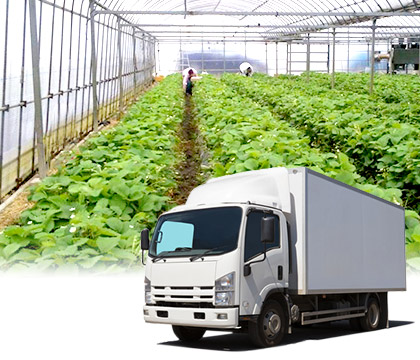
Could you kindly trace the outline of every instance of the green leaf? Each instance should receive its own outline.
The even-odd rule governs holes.
[[[244,162],[245,169],[246,168],[248,170],[254,170],[258,169],[258,164],[257,160],[253,159],[249,159]]]
[[[101,253],[106,253],[113,248],[118,245],[119,240],[118,238],[106,237],[101,237],[97,239],[96,242]]]
[[[137,260],[137,257],[130,251],[122,249],[116,248],[115,248],[111,250],[110,253],[118,258],[126,260],[135,261]]]
[[[3,249],[3,253],[5,257],[7,259],[19,249],[22,247],[26,246],[29,242],[29,240],[26,244],[24,243],[13,243],[8,245]]]
[[[69,246],[64,250],[59,251],[55,252],[59,255],[64,256],[72,256],[76,254],[78,249],[78,246],[76,245],[72,245],[70,246]]]
[[[123,179],[119,178],[113,178],[109,183],[110,189],[114,192],[119,195],[124,199],[128,199],[128,198],[130,194],[130,189],[126,184],[126,183]]]
[[[0,244],[7,245],[10,243],[10,238],[7,237],[2,234],[0,236]]]
[[[74,243],[75,246],[81,246],[87,243],[90,239],[88,238],[81,238],[76,241]]]
[[[86,269],[90,269],[94,267],[97,263],[103,257],[101,254],[100,256],[96,256],[90,257],[89,258],[78,261],[78,263],[79,265]]]
[[[43,199],[48,199],[48,195],[47,193],[43,191],[39,191],[30,196],[29,199],[32,201],[39,201]]]
[[[8,236],[18,235],[21,236],[23,235],[25,231],[24,227],[18,226],[10,226],[4,230],[4,234]]]
[[[111,218],[107,219],[106,224],[112,229],[121,234],[123,233],[124,229],[124,223],[118,219],[114,217],[115,218]]]
[[[126,201],[122,200],[120,197],[116,195],[117,196],[113,196],[110,201],[110,207],[116,214],[116,215],[120,216],[126,207],[127,205]]]
[[[154,202],[153,198],[147,196],[143,198],[141,202],[140,209],[142,211],[147,212],[152,210],[154,206]]]
[[[219,163],[216,163],[213,168],[214,168],[214,173],[215,177],[217,177],[224,176],[226,173],[225,169],[223,165]]]
[[[28,249],[22,249],[22,250],[16,253],[10,259],[10,261],[21,261],[30,262],[35,260],[40,257],[40,253],[39,255],[36,251]]]
[[[349,185],[353,185],[354,183],[354,176],[352,172],[346,171],[339,171],[335,177],[336,180],[343,182]]]

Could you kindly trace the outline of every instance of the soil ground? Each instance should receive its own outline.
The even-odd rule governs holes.
[[[185,106],[183,120],[179,131],[180,145],[179,151],[184,154],[184,160],[178,165],[177,174],[177,181],[178,187],[174,191],[172,197],[177,204],[184,204],[190,192],[201,183],[201,147],[199,139],[199,131],[197,122],[194,115],[194,108],[191,96],[186,95],[185,100]]]
[[[23,211],[32,207],[33,203],[27,200],[30,191],[26,190],[17,196],[13,202],[2,211],[0,213],[0,230],[10,225],[17,223],[18,219],[19,219],[20,215]]]

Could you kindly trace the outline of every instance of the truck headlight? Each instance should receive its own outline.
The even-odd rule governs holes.
[[[216,280],[215,285],[215,306],[219,307],[228,306],[233,306],[234,302],[234,281],[235,273],[234,272],[227,274]]]
[[[152,302],[151,286],[151,282],[150,281],[146,276],[144,280],[145,292],[145,303],[148,304],[152,304],[153,300]]]

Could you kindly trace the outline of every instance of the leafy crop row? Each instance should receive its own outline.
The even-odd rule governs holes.
[[[277,166],[309,166],[315,170],[352,185],[361,187],[399,204],[401,192],[396,189],[383,189],[378,186],[370,186],[360,182],[365,180],[358,175],[346,154],[342,153],[322,152],[315,148],[311,147],[310,138],[301,131],[293,127],[286,121],[274,118],[270,111],[247,98],[240,95],[224,83],[213,77],[205,77],[197,86],[194,96],[197,111],[202,123],[202,127],[213,162],[212,169],[216,176],[244,171]]]
[[[225,83],[211,77],[205,77],[196,88],[194,96],[197,110],[202,122],[202,131],[207,141],[208,148],[211,153],[213,175],[218,176],[249,170],[279,166],[307,166],[317,171],[393,202],[402,204],[401,191],[394,188],[382,188],[378,185],[366,184],[365,179],[357,174],[355,167],[343,152],[322,152],[318,149],[311,146],[311,139],[302,131],[291,126],[287,121],[275,118],[269,110],[255,103],[247,97],[237,93]],[[415,211],[406,211],[406,233],[410,256],[418,256],[419,251],[417,240],[420,240],[420,217]]]
[[[334,151],[339,150],[346,153],[352,160],[360,175],[364,176],[368,182],[386,187],[393,187],[401,189],[404,193],[404,206],[420,211],[420,174],[418,170],[420,163],[420,130],[417,125],[406,123],[396,120],[391,116],[385,116],[387,104],[382,101],[376,100],[363,93],[349,92],[341,92],[337,90],[329,90],[327,86],[322,87],[319,83],[311,84],[303,83],[301,78],[288,78],[276,79],[263,76],[259,76],[251,80],[232,75],[227,75],[223,78],[240,93],[257,101],[261,104],[269,106],[272,112],[303,130],[310,138],[313,146],[319,147],[324,151]],[[404,107],[400,106],[400,112],[404,111]],[[352,73],[351,78],[356,77]]]
[[[175,166],[181,159],[174,150],[176,135],[183,112],[183,98],[179,76],[170,76],[162,83],[145,94],[129,112],[118,126],[90,138],[80,150],[72,153],[65,165],[55,175],[46,178],[33,190],[30,199],[36,203],[33,208],[22,213],[19,225],[6,228],[0,236],[0,268],[4,269],[34,266],[39,269],[59,267],[102,270],[121,265],[126,267],[138,265],[138,253],[139,233],[142,228],[154,226],[158,214],[172,206],[168,195],[175,186]]]

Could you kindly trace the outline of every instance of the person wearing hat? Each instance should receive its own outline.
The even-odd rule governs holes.
[[[192,95],[193,84],[192,80],[197,77],[197,72],[195,69],[190,67],[190,68],[185,69],[183,72],[183,88],[184,90],[187,95]]]

